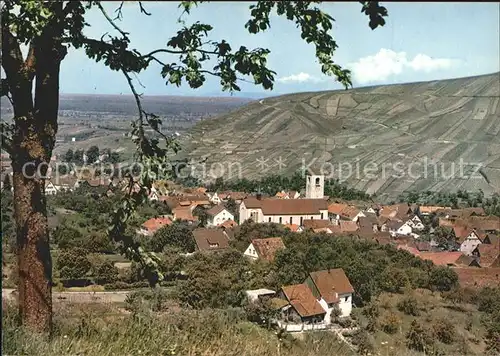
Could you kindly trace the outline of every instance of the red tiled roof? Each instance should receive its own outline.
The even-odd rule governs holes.
[[[429,214],[437,212],[440,210],[445,210],[452,209],[449,207],[431,206],[419,206],[419,209],[420,213],[425,214]]]
[[[244,199],[245,208],[261,208],[264,215],[290,215],[319,214],[321,210],[328,210],[327,200],[322,199],[258,199],[252,197]]]
[[[214,229],[200,228],[193,231],[193,235],[197,246],[200,251],[207,251],[224,249],[229,247],[229,240],[226,234],[220,229]]]
[[[475,216],[471,216],[471,217],[467,219],[468,223],[473,227],[480,230],[489,231],[491,230],[496,231],[500,231],[500,217],[491,216],[485,217]]]
[[[439,221],[439,226],[442,227],[453,227],[455,224],[454,220],[450,219],[442,218],[440,216]]]
[[[291,305],[297,312],[301,317],[306,317],[318,315],[326,314],[326,312],[321,306],[314,296],[309,288],[304,284],[296,284],[298,285],[283,286],[282,289],[283,293]]]
[[[239,225],[233,220],[227,220],[222,223],[218,225],[218,226],[226,228],[232,228]]]
[[[322,219],[307,219],[303,221],[303,225],[305,228],[316,229],[329,227],[329,226],[333,224],[328,220]]]
[[[462,255],[455,261],[454,265],[458,266],[469,267],[474,266],[478,267],[477,264],[476,259],[470,256]]]
[[[419,257],[423,259],[432,261],[435,265],[444,266],[454,265],[461,256],[463,255],[462,252],[456,251],[458,252],[420,252]]]
[[[328,206],[328,212],[332,214],[340,215],[343,210],[344,209],[348,207],[348,205],[347,204],[337,203],[333,203]]]
[[[411,208],[408,204],[404,203],[400,203],[402,204],[398,204],[389,206],[384,206],[379,213],[380,216],[387,218],[396,218],[400,220],[402,220],[408,217],[408,215],[412,213]]]
[[[212,209],[207,210],[207,214],[210,216],[214,216],[218,214],[224,210],[228,210],[227,209],[224,205],[217,205],[211,208]]]
[[[339,221],[340,227],[340,231],[343,232],[354,232],[358,230],[358,226],[356,222],[352,221],[341,221],[343,220]]]
[[[418,257],[420,255],[420,251],[415,247],[410,246],[406,245],[397,245],[396,248],[402,250],[404,250],[412,254],[413,255]]]
[[[342,210],[340,214],[340,216],[345,218],[352,219],[356,217],[360,212],[361,211],[357,208],[352,206],[348,206]]]
[[[161,217],[159,218],[152,218],[148,220],[142,224],[142,227],[153,233],[155,232],[164,226],[170,225],[173,222],[167,217]]]
[[[191,207],[181,207],[174,208],[172,212],[176,220],[178,219],[181,220],[192,221],[196,221],[199,219],[198,218],[192,215],[192,212]]]
[[[283,225],[287,228],[288,228],[293,232],[297,232],[299,230],[300,226],[296,224],[287,224]]]
[[[323,299],[329,304],[338,302],[338,298],[337,294],[346,294],[355,292],[353,288],[343,269],[328,269],[330,270],[325,270],[313,272],[309,273],[311,278],[318,290]]]
[[[252,239],[252,244],[256,251],[259,257],[265,260],[269,261],[273,261],[277,251],[285,248],[285,245],[280,237],[272,237],[274,238],[256,239]]]
[[[479,255],[479,262],[482,267],[487,267],[491,265],[498,258],[500,254],[500,249],[499,245],[483,244],[481,244],[476,247],[476,249]]]

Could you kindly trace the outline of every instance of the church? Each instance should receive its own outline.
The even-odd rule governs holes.
[[[324,176],[320,175],[310,175],[306,177],[306,193],[305,198],[299,199],[285,199],[261,198],[261,196],[251,197],[244,199],[240,205],[239,211],[240,223],[250,219],[255,222],[261,223],[270,222],[285,224],[293,224],[302,226],[305,219],[328,219],[328,203],[324,196]]]

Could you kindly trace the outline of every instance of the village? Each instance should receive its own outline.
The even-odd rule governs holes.
[[[451,267],[457,274],[461,285],[466,286],[481,287],[500,284],[500,218],[496,216],[487,216],[483,208],[470,208],[454,209],[442,206],[426,206],[404,203],[387,205],[365,202],[347,202],[324,195],[324,175],[307,175],[305,179],[305,190],[301,192],[283,190],[270,197],[260,193],[249,193],[230,191],[207,191],[205,187],[186,188],[168,181],[155,182],[148,196],[149,201],[166,205],[172,214],[159,215],[144,221],[136,232],[137,236],[152,237],[163,227],[172,225],[176,221],[182,221],[191,227],[196,247],[195,251],[184,255],[196,253],[215,253],[228,250],[236,232],[243,223],[278,224],[295,233],[312,232],[333,239],[340,236],[369,241],[379,245],[391,245],[423,260],[431,261],[434,265]],[[353,297],[354,289],[342,268],[314,271],[300,284],[284,285],[277,291],[264,288],[246,291],[249,301],[268,300],[281,312],[275,321],[278,326],[289,332],[326,329],[332,326],[332,320],[349,317],[353,308]],[[113,195],[116,189],[130,189],[116,181],[93,177],[93,179],[67,177],[56,182],[51,179],[46,179],[45,194],[50,195],[74,191],[83,186],[100,187],[107,196]],[[281,237],[260,236],[252,240],[243,253],[250,261],[263,260],[271,262],[279,250],[287,249]],[[136,182],[133,190],[141,189]]]

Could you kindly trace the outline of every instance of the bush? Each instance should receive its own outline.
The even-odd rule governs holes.
[[[392,267],[388,267],[382,272],[381,277],[381,286],[382,290],[389,292],[396,293],[401,293],[402,289],[410,285],[410,282],[408,276],[405,271],[405,270],[397,268]]]
[[[359,354],[364,355],[374,354],[375,349],[373,337],[365,330],[363,330],[354,335],[351,341],[355,346],[357,346]]]
[[[446,319],[442,318],[434,321],[433,328],[434,334],[437,339],[443,343],[448,344],[452,344],[455,339],[455,328],[451,321]]]
[[[389,312],[380,322],[381,327],[384,332],[388,334],[395,334],[398,330],[401,322],[398,316],[394,313],[393,312]]]
[[[335,303],[334,307],[333,307],[330,315],[331,323],[337,323],[340,316],[342,314],[340,309],[337,303],[336,305]]]
[[[352,327],[354,323],[352,319],[348,317],[342,317],[337,319],[337,323],[343,328],[348,328]]]
[[[397,305],[398,310],[406,314],[407,315],[415,316],[419,316],[420,314],[419,308],[418,306],[418,302],[415,297],[411,296],[407,297],[406,297],[400,301]]]
[[[445,291],[450,291],[458,286],[458,277],[456,273],[451,269],[447,267],[440,267],[442,266],[433,268],[430,274],[429,279],[429,286],[432,290]]]
[[[417,351],[422,352],[426,351],[427,352],[432,348],[433,344],[433,339],[431,335],[427,332],[417,320],[413,320],[409,330],[406,335],[406,345],[409,349]]]
[[[92,268],[92,273],[97,284],[108,284],[113,283],[117,281],[119,273],[117,268],[115,267],[114,263],[108,260],[99,260]]]
[[[71,249],[61,250],[57,258],[57,267],[59,274],[62,279],[77,279],[84,278],[91,269],[91,264],[87,257],[87,251],[80,248],[73,248]]]
[[[271,320],[277,316],[278,312],[275,308],[273,308],[269,300],[262,301],[258,299],[257,301],[248,303],[244,308],[247,319],[251,322],[256,323],[260,325],[265,325],[269,328],[271,325]]]
[[[136,313],[140,311],[149,310],[156,312],[168,310],[169,293],[161,288],[155,288],[154,290],[140,291],[135,291],[127,295],[125,302],[126,306],[125,308],[133,313]]]
[[[145,288],[149,287],[149,285],[147,281],[136,282],[132,283],[128,283],[121,281],[115,281],[117,282],[105,284],[104,287],[107,290],[127,290],[141,288]]]

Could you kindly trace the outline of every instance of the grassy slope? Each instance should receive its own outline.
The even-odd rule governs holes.
[[[67,354],[112,356],[117,355],[229,355],[267,356],[282,355],[298,356],[323,355],[352,356],[352,352],[344,345],[339,343],[331,333],[321,333],[309,335],[302,340],[288,338],[280,342],[274,333],[266,331],[254,325],[214,311],[191,312],[185,311],[158,316],[143,314],[139,317],[124,315],[109,305],[64,308],[56,310],[56,322],[57,330],[51,342],[47,341],[20,331],[15,326],[15,310],[4,305],[2,323],[2,354],[23,354],[53,356]]]
[[[451,321],[455,327],[455,339],[453,343],[448,345],[441,343],[436,340],[439,349],[443,351],[445,355],[484,355],[485,344],[482,339],[485,332],[484,328],[481,324],[480,319],[481,315],[473,305],[462,305],[454,306],[450,303],[443,300],[439,293],[433,293],[427,290],[419,290],[413,293],[417,300],[420,311],[420,316],[414,316],[406,315],[397,309],[397,304],[405,296],[398,294],[392,294],[384,293],[380,295],[377,302],[381,309],[381,313],[378,321],[382,321],[387,314],[392,313],[396,314],[400,321],[400,326],[399,331],[392,335],[387,334],[382,331],[377,331],[374,335],[377,348],[384,354],[398,356],[406,349],[405,344],[405,337],[412,321],[416,319],[427,329],[433,334],[432,327],[434,322],[438,319],[442,318]],[[472,327],[468,332],[465,326],[470,319]],[[355,314],[358,314],[361,321],[365,320],[359,309]]]

